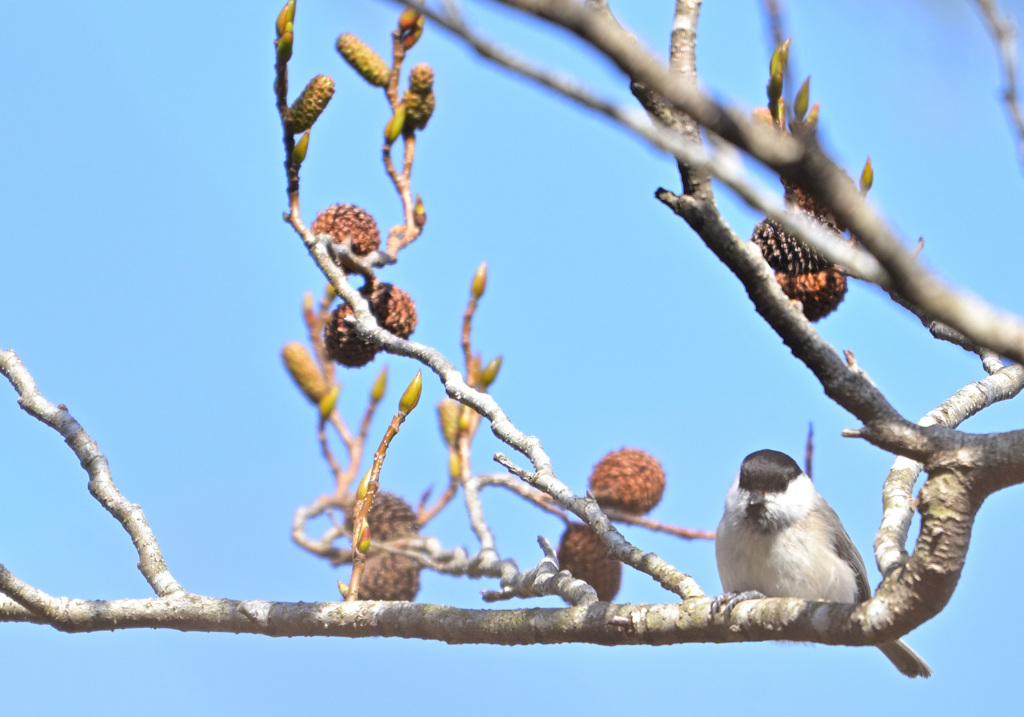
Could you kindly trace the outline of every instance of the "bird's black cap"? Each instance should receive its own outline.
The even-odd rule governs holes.
[[[797,463],[789,456],[784,453],[769,449],[765,449],[750,454],[744,460],[740,469],[739,482],[740,487],[750,491],[757,491],[765,493],[780,493],[785,491],[792,480],[801,475],[803,471]]]

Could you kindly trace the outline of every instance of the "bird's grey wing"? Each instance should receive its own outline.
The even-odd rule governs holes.
[[[838,516],[828,503],[823,500],[823,507],[840,528],[832,532],[832,546],[837,555],[852,567],[856,576],[857,592],[857,600],[862,601],[871,598],[871,590],[868,582],[866,566],[858,550],[843,527]]]

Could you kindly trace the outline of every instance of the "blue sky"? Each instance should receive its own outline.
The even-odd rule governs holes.
[[[0,266],[0,347],[16,349],[49,399],[66,404],[107,454],[119,489],[144,508],[174,576],[194,593],[235,598],[333,601],[340,572],[303,552],[288,537],[293,510],[331,487],[315,441],[313,416],[280,367],[279,347],[302,336],[300,298],[324,282],[280,214],[286,207],[279,126],[272,95],[274,2],[182,2],[36,2],[5,7],[0,203],[5,217]],[[420,308],[415,338],[457,358],[459,326],[472,272],[487,259],[491,277],[474,329],[477,349],[505,360],[493,393],[520,430],[540,437],[560,479],[581,492],[593,463],[610,450],[633,445],[657,455],[669,475],[666,496],[652,516],[669,523],[713,530],[729,483],[746,453],[768,446],[800,455],[809,421],[817,432],[815,482],[841,516],[878,582],[869,549],[879,520],[880,486],[892,457],[839,433],[854,425],[756,315],[738,283],[684,224],[652,198],[656,187],[679,188],[674,164],[602,121],[477,60],[455,41],[429,25],[411,57],[436,69],[437,110],[419,145],[413,180],[430,214],[425,234],[381,275],[410,292]],[[647,648],[449,646],[396,640],[285,639],[140,631],[68,636],[37,626],[1,625],[0,684],[8,706],[40,712],[271,714],[320,710],[449,713],[454,703],[498,715],[520,713],[540,690],[545,710],[762,709],[767,698],[792,713],[862,714],[863,706],[843,697],[853,676],[881,704],[910,699],[921,711],[999,710],[1014,697],[1023,617],[1000,600],[1024,587],[1014,566],[1022,492],[1017,487],[994,496],[981,510],[964,576],[947,609],[907,638],[935,670],[932,680],[908,682],[874,650],[768,644]],[[870,154],[877,175],[871,197],[910,243],[925,237],[924,260],[952,282],[1021,314],[1022,173],[1001,104],[997,57],[972,3],[938,0],[789,1],[786,5],[795,76],[810,74],[827,146],[854,175]],[[19,411],[12,390],[0,387],[0,563],[50,594],[99,599],[148,596],[128,537],[88,494],[84,474],[57,435]],[[303,174],[303,216],[340,201],[363,205],[386,227],[398,221],[399,205],[378,159],[386,104],[335,55],[335,36],[351,30],[382,52],[398,10],[388,1],[299,2],[292,74],[293,95],[317,72],[334,76],[338,93],[315,128]],[[932,340],[919,323],[872,288],[854,283],[842,308],[818,327],[834,347],[849,349],[901,412],[915,420],[981,373],[980,361]],[[705,89],[738,107],[762,104],[769,48],[760,1],[718,0],[703,10],[697,63]],[[560,65],[625,104],[631,100],[620,77],[563,33],[551,33],[487,3],[472,2],[466,15],[482,32],[545,62]],[[407,421],[388,456],[383,482],[411,500],[446,481],[446,456],[429,409]],[[537,561],[536,535],[557,539],[562,527],[507,495],[484,494],[501,550],[524,566]],[[693,575],[709,594],[720,590],[711,543],[689,543],[627,528],[626,536]],[[379,366],[390,366],[392,404],[418,367],[404,359],[379,357],[369,368],[343,374],[342,411],[355,422]],[[611,3],[649,47],[665,52],[673,2]],[[480,591],[495,584],[425,574],[419,600],[478,608]],[[1019,405],[997,406],[964,426],[973,432],[1021,427]],[[646,576],[627,572],[618,601],[653,602],[671,599]],[[431,526],[448,546],[474,543],[455,505]],[[759,218],[721,190],[717,200],[737,231],[746,235]],[[484,431],[474,449],[474,469],[489,472],[497,443]],[[437,380],[427,380],[422,401],[429,408],[443,395]],[[355,660],[372,667],[362,685],[348,675]],[[1003,8],[1024,15],[1024,3],[1003,1]]]

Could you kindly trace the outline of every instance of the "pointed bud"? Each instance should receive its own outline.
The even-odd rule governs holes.
[[[325,289],[325,296],[328,302],[332,301],[337,296],[337,292],[332,284],[328,283]]]
[[[859,184],[861,192],[865,194],[869,191],[873,184],[873,169],[870,157],[868,157],[862,171]]]
[[[480,264],[474,275],[471,286],[471,295],[474,300],[479,300],[482,296],[485,290],[487,281],[487,269],[486,260]]]
[[[368,470],[361,479],[356,492],[356,496],[357,500],[364,500],[368,494],[372,470]]]
[[[810,129],[816,129],[819,113],[820,105],[816,102],[811,107],[808,113],[805,123],[805,128]]]
[[[418,22],[422,21],[422,16],[417,10],[407,7],[400,15],[398,22],[398,29],[402,32],[406,32],[414,28]]]
[[[331,100],[335,91],[333,79],[325,75],[316,75],[305,87],[288,111],[288,130],[296,134],[303,132],[310,129]]]
[[[379,402],[384,395],[386,389],[388,372],[386,365],[378,375],[375,380],[371,390],[371,401],[375,403]]]
[[[788,57],[791,39],[787,40],[774,49],[770,62],[770,76],[780,75],[784,75],[788,62]]]
[[[481,371],[479,381],[482,388],[488,388],[494,381],[501,367],[502,361],[502,356],[499,355],[490,361],[485,368]]]
[[[359,552],[364,554],[368,551],[371,542],[370,537],[370,529],[368,524],[365,519],[362,522],[361,529],[358,533],[359,537],[356,547]]]
[[[296,342],[291,342],[282,347],[281,356],[287,370],[293,380],[307,398],[314,403],[319,403],[329,391],[329,385],[316,363],[304,346]]]
[[[340,390],[339,386],[335,384],[328,389],[327,393],[324,394],[318,402],[318,406],[321,419],[326,422],[334,410]]]
[[[773,108],[780,99],[782,95],[783,81],[783,74],[779,72],[771,75],[766,88],[769,108]]]
[[[275,44],[276,48],[277,61],[280,63],[286,63],[291,59],[293,44],[293,32],[289,29],[279,37]]]
[[[293,23],[294,19],[296,3],[295,0],[289,0],[284,6],[277,17],[276,26],[277,37],[280,38],[286,31],[288,25]]]
[[[459,453],[453,449],[449,454],[449,474],[451,478],[458,479],[461,475],[461,470],[462,462]]]
[[[302,311],[303,319],[307,327],[308,328],[314,325],[315,320],[315,316],[313,312],[313,295],[308,291],[304,296],[303,300]]]
[[[784,127],[785,123],[785,114],[786,110],[785,105],[785,99],[780,97],[776,105],[776,109],[775,120],[779,125]]]
[[[444,441],[450,447],[454,447],[457,438],[459,414],[461,410],[461,404],[451,399],[445,398],[438,403],[437,408],[439,423]]]
[[[297,166],[302,164],[306,156],[309,140],[310,130],[306,130],[296,143],[292,153],[292,163]]]
[[[420,196],[417,194],[413,215],[414,222],[417,227],[418,228],[422,229],[426,222],[427,217],[424,205]]]
[[[410,28],[402,31],[401,35],[403,48],[407,50],[411,49],[421,37],[424,24],[424,17],[417,13],[418,17]]]
[[[459,430],[464,432],[469,430],[471,426],[471,422],[472,410],[464,406],[460,412],[458,418],[457,426]]]
[[[805,80],[798,91],[794,101],[794,113],[797,120],[803,121],[808,110],[809,100],[809,83],[810,79],[808,76]]]
[[[387,124],[384,131],[385,140],[388,144],[392,144],[401,134],[404,127],[406,115],[406,108],[404,103],[400,103],[396,109],[392,117]]]
[[[372,85],[382,87],[387,86],[390,75],[390,69],[387,63],[376,52],[357,37],[350,33],[344,33],[337,38],[336,49],[346,62],[365,80]]]
[[[400,413],[407,415],[416,407],[421,396],[422,384],[422,372],[418,371],[400,399],[399,409]]]
[[[337,583],[339,591],[342,597],[347,599],[349,591],[349,587],[347,584],[343,583],[339,580]]]

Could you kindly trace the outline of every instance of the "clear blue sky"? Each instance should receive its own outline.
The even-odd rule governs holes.
[[[217,597],[316,601],[337,599],[335,581],[348,576],[298,549],[288,538],[292,511],[331,487],[315,442],[313,415],[280,368],[279,346],[301,338],[300,297],[324,284],[292,231],[279,220],[285,201],[279,121],[273,106],[273,25],[279,2],[63,2],[7,3],[0,63],[3,249],[0,274],[0,347],[16,349],[49,399],[67,404],[108,456],[119,489],[145,509],[173,575],[191,591]],[[408,290],[420,306],[416,339],[457,357],[459,324],[473,270],[486,258],[491,276],[474,334],[480,351],[506,359],[493,393],[519,428],[541,438],[561,480],[581,492],[591,467],[606,451],[633,445],[657,455],[668,473],[668,490],[654,518],[712,530],[742,456],[765,446],[800,455],[809,421],[817,434],[815,477],[879,579],[870,553],[889,456],[839,432],[854,425],[758,317],[738,284],[684,224],[651,197],[657,186],[679,187],[674,164],[600,120],[480,62],[442,32],[429,26],[411,56],[436,68],[437,111],[420,143],[413,183],[430,213],[425,235],[381,275]],[[131,714],[450,713],[454,705],[495,715],[521,714],[528,704],[595,714],[784,708],[791,714],[863,714],[866,704],[1000,712],[1016,704],[1024,616],[1004,599],[1024,588],[1015,553],[1024,494],[1018,487],[995,496],[980,512],[964,577],[946,610],[907,638],[935,669],[931,681],[907,681],[874,650],[765,644],[647,648],[449,646],[398,640],[283,639],[141,631],[68,636],[37,625],[0,625],[0,692],[11,711]],[[1001,104],[995,52],[971,2],[930,0],[788,1],[796,76],[811,74],[824,139],[853,174],[870,154],[877,178],[871,196],[911,244],[924,235],[924,258],[947,278],[1021,313],[1022,174]],[[58,436],[18,410],[13,390],[0,386],[0,563],[52,595],[102,599],[149,596],[127,536],[87,493],[84,473]],[[316,72],[334,76],[338,93],[314,131],[302,181],[304,216],[338,201],[364,205],[384,227],[397,222],[399,206],[378,159],[385,102],[336,57],[336,35],[351,30],[382,51],[398,10],[388,1],[299,2],[291,96]],[[842,309],[818,325],[833,346],[850,349],[903,415],[916,419],[982,373],[979,361],[931,339],[919,323],[870,287],[854,284]],[[705,88],[745,108],[762,104],[769,47],[760,1],[705,2],[697,61]],[[560,33],[541,32],[486,3],[471,2],[467,16],[487,34],[548,62],[561,64],[623,102],[631,101],[620,77]],[[389,455],[384,482],[410,499],[446,481],[446,458],[430,409],[412,416]],[[503,494],[484,494],[504,554],[533,565],[538,533],[558,540],[560,524]],[[691,573],[710,594],[720,590],[712,548],[626,528],[627,537]],[[391,367],[390,403],[418,367],[408,360],[385,357],[343,377],[342,410],[355,421],[377,368]],[[649,46],[664,52],[674,2],[612,2]],[[425,574],[419,600],[473,607],[492,584]],[[672,599],[645,576],[627,572],[619,601],[652,602]],[[965,426],[978,431],[1021,427],[1019,405],[996,407]],[[432,525],[447,545],[473,545],[465,519],[454,509]],[[759,218],[719,191],[719,202],[738,232],[746,235]],[[473,468],[491,471],[495,440],[479,436]],[[425,407],[443,396],[434,379],[425,382]],[[1024,2],[1003,0],[1002,7],[1024,15]]]

